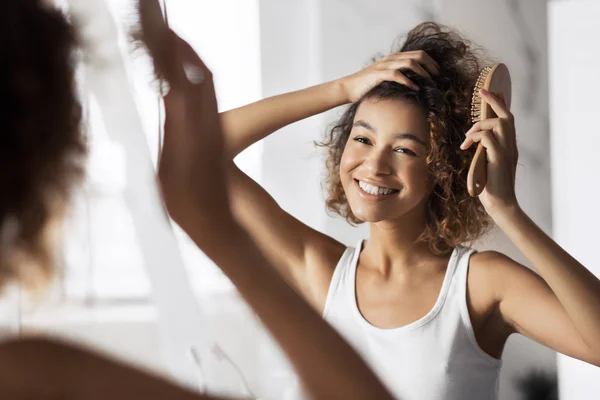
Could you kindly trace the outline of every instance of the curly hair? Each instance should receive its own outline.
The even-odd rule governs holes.
[[[73,28],[62,12],[48,5],[43,0],[19,0],[4,3],[0,27],[0,148],[0,286],[15,279],[29,287],[38,285],[54,275],[51,252],[45,239],[46,228],[69,198],[73,188],[83,175],[83,157],[87,151],[81,125],[82,114],[75,81],[77,39]]]
[[[471,104],[472,92],[483,63],[479,54],[481,51],[455,31],[437,23],[427,22],[418,25],[410,31],[397,51],[402,52],[421,50],[426,52],[440,65],[441,73],[432,80],[425,79],[409,70],[401,71],[421,88],[418,92],[395,82],[384,82],[370,90],[363,98],[349,106],[327,134],[325,140],[317,145],[328,147],[327,174],[328,197],[326,201],[327,209],[343,217],[351,224],[359,224],[363,222],[353,214],[343,189],[339,172],[341,158],[352,128],[355,114],[361,103],[367,99],[406,99],[415,103],[425,110],[430,128],[429,154],[426,159],[428,171],[433,179],[433,189],[427,200],[427,221],[425,229],[418,240],[428,242],[432,252],[436,254],[446,254],[459,244],[474,241],[489,229],[490,221],[479,199],[469,196],[466,183],[468,170],[475,148],[463,152],[460,147],[471,124]]]

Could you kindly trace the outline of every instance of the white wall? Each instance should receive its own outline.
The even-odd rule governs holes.
[[[598,22],[600,18],[600,2],[593,0],[550,2],[548,19],[549,31],[550,94],[552,166],[554,236],[557,242],[594,273],[600,277],[600,265],[597,252],[599,235],[600,217],[597,211],[600,194],[599,182],[598,151],[600,147],[600,130],[595,121],[599,105],[600,82],[596,79],[600,66]],[[600,371],[597,367],[560,355],[558,359],[560,398],[564,400],[576,400],[597,399],[600,395]]]
[[[321,65],[318,48],[321,44],[319,20],[319,0],[294,1],[268,0],[260,0],[260,28],[262,79],[262,95],[268,97],[320,83]],[[264,141],[262,165],[262,183],[282,207],[310,226],[320,230],[324,229],[324,218],[321,198],[319,173],[321,161],[315,154],[313,143],[322,125],[322,116],[316,116],[289,126],[270,136]]]

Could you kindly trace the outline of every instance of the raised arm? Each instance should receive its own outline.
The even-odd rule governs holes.
[[[149,47],[157,65],[169,81],[172,90],[165,99],[166,114],[164,147],[161,157],[159,176],[168,211],[204,252],[225,272],[279,343],[291,360],[309,393],[316,399],[393,399],[389,393],[362,360],[340,336],[319,317],[312,309],[283,279],[263,256],[252,240],[235,221],[230,211],[223,160],[223,143],[211,74],[189,46],[173,33],[168,33],[157,17],[149,22],[145,11],[152,12],[155,1],[145,0],[140,5]],[[183,60],[202,71],[205,77],[204,82],[194,85],[186,79]],[[193,182],[196,190],[188,190]]]
[[[519,206],[515,193],[515,176],[518,154],[516,142],[514,117],[507,108],[502,99],[490,93],[483,92],[482,96],[492,107],[498,118],[483,121],[475,124],[469,131],[462,148],[467,148],[474,143],[480,142],[486,147],[488,158],[488,183],[479,198],[494,221],[533,265],[539,276],[506,257],[496,254],[488,255],[485,264],[498,305],[498,311],[508,326],[513,330],[529,337],[557,351],[600,367],[600,280],[556,243],[535,224]]]
[[[261,186],[237,167],[232,160],[237,154],[252,144],[287,125],[346,103],[350,100],[343,81],[334,81],[328,83],[293,92],[272,97],[220,114],[225,146],[225,158],[227,162],[228,188],[235,218],[245,229],[264,255],[277,269],[285,279],[321,312],[324,306],[327,288],[336,263],[344,248],[342,244],[308,226],[282,209],[274,198]]]
[[[428,77],[439,73],[439,65],[424,52],[420,51],[393,53],[354,74],[336,80],[300,90],[270,97],[220,114],[225,144],[225,153],[228,158],[232,158],[251,145],[285,126],[344,104],[357,101],[372,88],[384,81],[394,81],[418,90],[418,87],[403,74],[400,70],[409,69],[423,76]]]
[[[226,157],[232,159],[245,149],[274,132],[288,125],[344,104],[349,102],[348,95],[342,81],[333,81],[304,89],[267,98],[220,114],[224,137]]]
[[[271,263],[276,266],[288,281],[320,310],[324,307],[326,293],[336,261],[344,250],[343,245],[305,225],[282,209],[264,189],[230,162],[228,166],[228,187],[235,218],[245,229]],[[409,86],[416,87],[399,69],[410,69],[426,77],[439,73],[439,66],[424,52],[393,53],[357,73],[333,81],[301,90],[268,98],[221,114],[221,121],[224,137],[226,160],[230,160],[247,147],[284,126],[343,104],[357,101],[372,88],[383,81],[394,81]]]

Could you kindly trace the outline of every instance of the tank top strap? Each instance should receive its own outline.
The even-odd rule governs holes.
[[[466,331],[467,336],[471,346],[490,366],[497,367],[501,365],[502,361],[491,356],[482,350],[477,342],[474,332],[468,307],[467,294],[469,268],[471,256],[478,251],[467,247],[462,247],[461,250],[454,281],[455,286],[453,302],[458,305],[459,314]]]
[[[327,316],[332,304],[337,297],[345,295],[345,291],[353,281],[353,276],[355,269],[356,259],[360,254],[363,239],[361,239],[355,247],[347,247],[337,264],[334,270],[327,294],[325,305],[323,313],[323,317]]]
[[[466,299],[466,293],[468,272],[470,259],[471,255],[477,252],[476,250],[468,247],[460,246],[455,250],[456,257],[457,255],[454,277],[451,283],[456,286],[457,294]]]
[[[466,303],[466,282],[468,271],[469,260],[471,255],[476,252],[476,250],[462,246],[457,246],[454,250],[448,266],[449,270],[447,272],[449,276],[448,300],[460,306],[460,311],[462,314],[463,303]]]

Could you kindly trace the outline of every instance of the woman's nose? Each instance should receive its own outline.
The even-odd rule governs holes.
[[[389,156],[386,151],[380,150],[373,150],[369,155],[365,163],[369,173],[374,176],[389,175],[392,171],[390,163]]]

